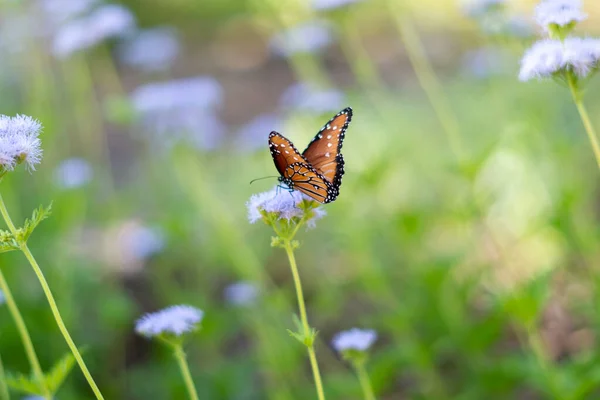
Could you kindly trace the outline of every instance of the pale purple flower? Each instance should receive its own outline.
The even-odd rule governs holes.
[[[563,72],[570,70],[580,77],[585,77],[593,70],[597,68],[600,60],[600,39],[584,38],[566,38],[563,43],[557,40],[549,39],[543,40],[536,43],[526,52],[521,61],[521,69],[519,75],[520,81],[527,81],[536,78],[548,78],[559,72]]]
[[[167,27],[160,27],[137,32],[118,47],[118,52],[120,60],[125,64],[139,69],[145,71],[158,71],[168,69],[173,63],[181,51],[181,47],[177,33],[173,28]]]
[[[505,74],[509,71],[509,64],[506,60],[510,60],[510,55],[503,48],[490,47],[486,47],[467,52],[463,58],[463,67],[466,72],[474,77],[482,79]]]
[[[331,27],[326,23],[322,21],[310,21],[290,28],[275,35],[272,39],[270,45],[275,54],[287,57],[299,53],[313,53],[328,47],[333,41],[332,32]]]
[[[61,24],[74,18],[89,12],[100,0],[38,0],[39,6],[45,17],[49,19],[52,24],[57,25]]]
[[[139,334],[148,337],[154,337],[163,334],[179,336],[196,330],[204,315],[203,311],[197,308],[187,305],[175,305],[156,312],[147,314],[136,321],[135,331]]]
[[[285,188],[275,187],[272,190],[253,195],[247,203],[248,217],[250,223],[254,223],[263,218],[260,210],[270,213],[276,213],[279,219],[285,219],[289,220],[296,217],[300,219],[305,211],[299,206],[304,200],[313,201],[310,197],[297,190],[291,191]],[[311,210],[313,214],[312,218],[307,223],[308,228],[314,228],[317,221],[327,214],[320,206]]]
[[[255,283],[247,281],[241,281],[228,285],[224,290],[224,296],[226,301],[231,304],[237,306],[245,306],[250,305],[255,302],[258,296],[259,292],[259,288]]]
[[[206,76],[196,76],[198,77],[184,78],[162,82],[148,83],[137,88],[131,95],[131,99],[136,110],[141,113],[151,113],[167,111],[171,111],[184,108],[203,109],[219,106],[223,100],[223,90],[221,85],[216,79]]]
[[[336,334],[332,340],[332,345],[337,352],[343,352],[347,350],[366,351],[370,348],[377,338],[377,333],[373,330],[366,330],[355,328]]]
[[[81,158],[71,158],[63,161],[58,165],[55,171],[55,179],[58,186],[64,189],[71,189],[78,188],[85,185],[91,180],[93,173],[91,165],[85,160]]]
[[[312,0],[311,3],[313,9],[318,10],[330,10],[342,7],[359,2],[364,0]]]
[[[550,25],[555,25],[562,27],[574,23],[580,22],[586,19],[587,15],[582,10],[582,4],[580,0],[544,0],[536,7],[535,14],[535,21],[548,32]]]
[[[56,34],[53,41],[53,51],[54,55],[60,58],[67,57],[76,52],[88,49],[108,39],[125,35],[135,27],[135,19],[132,13],[126,8],[121,5],[105,5],[91,12],[89,15],[78,18],[63,25]]]
[[[18,162],[25,162],[31,170],[35,170],[35,165],[39,163],[42,157],[41,142],[39,137],[42,127],[38,121],[28,116],[20,115],[13,117],[9,117],[4,115],[0,115],[0,166],[6,170],[12,170]]]
[[[285,90],[280,99],[282,107],[318,113],[331,112],[336,112],[346,105],[345,95],[341,91],[334,89],[321,88],[304,83],[296,83]]]
[[[134,108],[140,115],[145,132],[153,133],[160,143],[169,146],[179,141],[184,141],[202,149],[214,149],[221,143],[225,129],[224,125],[216,115],[214,110],[223,102],[223,91],[221,85],[212,77],[199,76],[201,77],[185,78],[171,81],[147,84],[139,87],[131,94],[131,100]]]

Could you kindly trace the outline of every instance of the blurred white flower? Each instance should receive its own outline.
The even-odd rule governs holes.
[[[154,337],[163,334],[169,334],[177,336],[192,332],[197,329],[204,315],[203,311],[197,308],[187,305],[175,305],[156,312],[147,314],[136,321],[135,332],[143,336]]]
[[[64,189],[69,189],[78,188],[86,184],[91,180],[93,173],[91,165],[86,160],[79,158],[72,158],[62,161],[55,170],[55,179],[58,186]]]
[[[463,69],[470,75],[480,79],[506,74],[511,69],[508,62],[511,58],[509,53],[501,48],[491,47],[486,47],[467,52],[463,58]]]
[[[240,129],[237,133],[237,148],[243,151],[253,150],[262,148],[266,145],[269,132],[274,131],[281,131],[283,126],[283,122],[281,118],[274,114],[263,114],[256,117],[240,128]]]
[[[299,206],[303,200],[313,201],[313,199],[297,190],[290,191],[286,189],[278,186],[267,192],[263,192],[252,196],[247,203],[248,217],[250,223],[255,223],[262,218],[261,210],[268,213],[276,213],[279,219],[285,219],[289,220],[295,217],[301,217],[305,211]],[[311,210],[313,214],[312,218],[306,223],[309,228],[314,228],[317,221],[326,215],[325,211],[322,207],[318,207]]]
[[[343,352],[347,350],[366,351],[370,348],[377,338],[377,333],[373,330],[366,330],[355,328],[336,334],[332,340],[332,345],[337,352]]]
[[[557,40],[549,39],[539,41],[526,51],[521,61],[521,69],[519,75],[520,81],[527,81],[536,78],[548,78],[559,72],[563,72],[570,70],[580,77],[585,77],[593,70],[597,68],[600,60],[600,39],[584,38],[579,38],[574,37],[565,39],[563,43]]]
[[[178,36],[175,30],[169,27],[161,27],[136,32],[133,36],[129,38],[118,47],[118,54],[121,61],[125,64],[139,69],[145,71],[156,71],[168,69],[179,55],[181,48]]]
[[[274,53],[278,55],[287,57],[299,53],[312,53],[321,50],[330,45],[333,41],[332,31],[329,25],[322,21],[310,21],[290,28],[275,35],[272,39],[270,44]]]
[[[132,13],[126,8],[121,5],[105,5],[96,9],[86,16],[71,21],[62,26],[55,35],[53,42],[53,51],[54,55],[60,58],[68,57],[75,52],[91,48],[104,41],[111,38],[122,36],[134,29],[135,25],[135,19]]]
[[[131,99],[136,110],[141,113],[152,113],[166,111],[172,111],[176,109],[187,108],[204,109],[221,105],[223,98],[223,90],[221,85],[216,79],[206,76],[197,76],[199,77],[185,78],[163,82],[151,83],[140,86],[131,94]]]
[[[311,3],[313,9],[318,10],[329,10],[338,8],[355,3],[359,2],[364,0],[312,0]]]
[[[315,87],[305,83],[296,83],[285,90],[280,99],[280,104],[285,108],[298,109],[317,113],[330,112],[336,112],[343,108],[346,102],[344,94],[340,91],[335,89],[323,89]]]
[[[551,25],[555,25],[562,27],[574,23],[580,22],[586,19],[587,15],[582,10],[582,4],[580,0],[544,0],[536,7],[535,14],[535,19],[537,23],[547,31],[548,31]]]
[[[224,290],[224,296],[226,301],[231,304],[237,306],[243,306],[250,305],[254,303],[259,293],[258,287],[255,283],[246,281],[241,281],[228,285]]]
[[[55,26],[59,25],[74,18],[87,13],[98,3],[98,0],[38,0],[39,7],[43,13],[45,18],[49,19],[51,23]]]
[[[221,143],[225,127],[216,115],[215,110],[223,101],[223,91],[221,85],[212,77],[201,76],[192,78],[187,78],[164,82],[147,84],[137,88],[130,96],[134,108],[140,115],[145,132],[149,132],[155,135],[155,139],[162,145],[169,146],[179,141],[184,141],[203,149],[214,149]]]
[[[0,166],[7,170],[12,170],[18,162],[25,162],[30,169],[35,169],[35,165],[41,161],[42,153],[39,135],[42,128],[41,124],[36,120],[28,116],[20,115],[13,117],[9,117],[4,115],[0,115]]]

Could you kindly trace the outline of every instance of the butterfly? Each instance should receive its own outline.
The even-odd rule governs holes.
[[[302,154],[296,149],[292,142],[276,131],[272,131],[269,135],[269,149],[276,167],[280,175],[279,181],[284,184],[291,190],[298,190],[321,203],[331,203],[338,197],[344,171],[344,161],[341,151],[346,131],[352,118],[352,109],[348,107],[338,113],[323,126],[309,144]]]

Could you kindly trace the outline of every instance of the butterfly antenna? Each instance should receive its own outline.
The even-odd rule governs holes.
[[[264,177],[258,178],[251,180],[249,184],[251,184],[256,181],[264,179],[272,178],[276,178],[279,176],[268,176]]]

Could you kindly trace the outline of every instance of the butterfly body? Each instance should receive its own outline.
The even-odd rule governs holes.
[[[319,202],[326,203],[334,201],[339,194],[339,190],[344,172],[344,161],[341,151],[345,134],[352,117],[352,109],[348,107],[334,116],[328,123],[324,125],[302,153],[297,150],[292,142],[279,133],[274,131],[269,134],[269,148],[276,167],[280,174],[279,181],[286,185],[292,190],[298,190]]]

